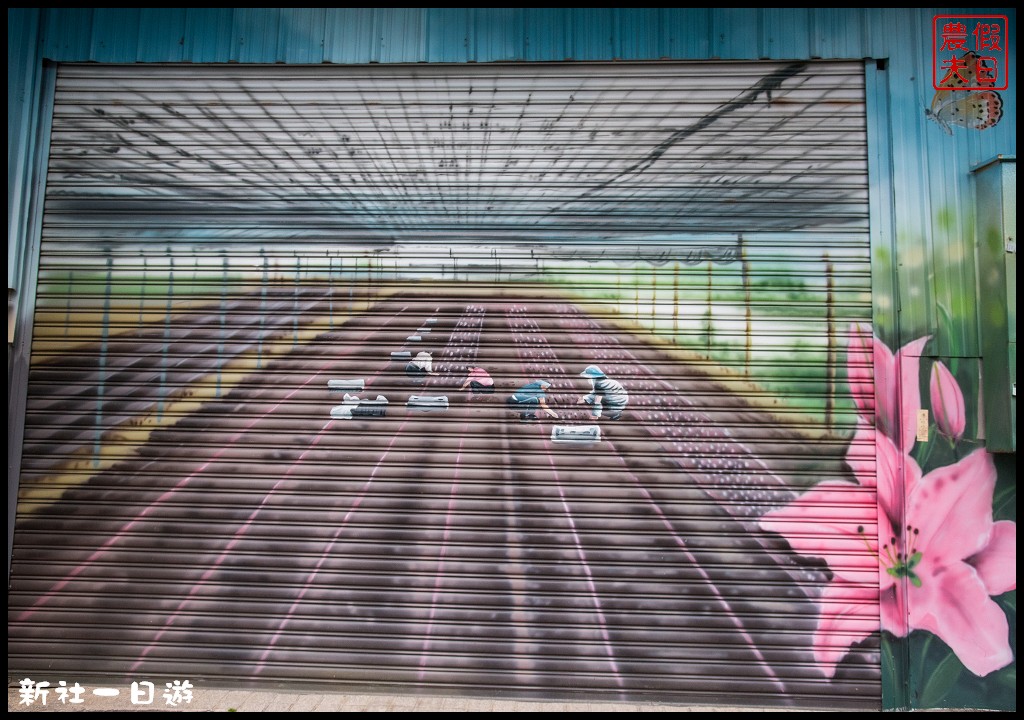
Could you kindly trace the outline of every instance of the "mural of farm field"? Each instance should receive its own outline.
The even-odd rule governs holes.
[[[57,80],[9,601],[9,672],[35,680],[51,673],[214,683],[316,683],[403,690],[872,708],[881,706],[880,588],[891,576],[880,559],[874,394],[863,70],[860,64],[766,63],[762,64],[357,68],[62,68]]]
[[[753,262],[759,245],[740,239],[739,244],[634,249],[464,248],[431,256],[422,247],[387,253],[279,257],[256,249],[247,257],[208,254],[110,257],[98,274],[63,268],[41,277],[11,604],[12,664],[24,673],[52,672],[55,656],[65,669],[127,677],[184,675],[208,681],[226,672],[255,680],[298,680],[557,692],[584,688],[619,697],[697,695],[789,703],[809,696],[858,705],[878,702],[878,634],[834,634],[843,662],[821,661],[819,620],[833,612],[824,593],[832,572],[820,561],[798,557],[759,521],[823,479],[850,481],[844,508],[874,529],[875,492],[855,485],[847,460],[858,416],[847,378],[849,328],[866,323],[866,278],[837,272],[835,259]],[[629,395],[620,418],[610,396],[596,419],[587,367],[596,367]],[[508,400],[536,380],[547,380],[546,408]],[[869,572],[860,624],[877,623],[877,579]],[[494,392],[466,385],[474,366],[487,372]],[[428,374],[409,366],[424,352],[431,358]]]

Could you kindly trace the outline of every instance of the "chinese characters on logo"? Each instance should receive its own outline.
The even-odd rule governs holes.
[[[54,703],[80,705],[84,703],[87,690],[77,682],[70,686],[63,679],[53,686],[47,681],[34,681],[28,677],[20,681],[19,696],[21,705],[47,705],[48,700]],[[193,685],[189,680],[166,682],[161,697],[166,705],[173,707],[191,703],[193,698]],[[131,682],[130,701],[133,705],[153,705],[156,694],[156,685],[148,681]],[[118,688],[97,687],[92,689],[91,694],[98,697],[117,697],[122,693]],[[50,695],[51,689],[55,696],[51,699]]]
[[[936,92],[929,107],[925,109],[925,117],[934,122],[948,135],[954,135],[954,126],[980,131],[995,127],[1003,116],[1003,100],[998,90],[1005,90],[1009,84],[1007,59],[1009,43],[1007,17],[1000,15],[938,15],[933,18],[933,86]]]
[[[1003,90],[1008,89],[1008,18],[1002,15],[938,15],[933,18],[933,86],[936,90],[953,89],[966,91]]]

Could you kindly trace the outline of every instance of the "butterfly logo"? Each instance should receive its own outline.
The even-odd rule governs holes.
[[[950,71],[940,84],[941,89],[936,92],[929,109],[925,109],[925,115],[939,125],[947,135],[952,135],[952,125],[958,125],[970,129],[983,130],[994,126],[1002,119],[1003,109],[1002,98],[998,92],[991,90],[965,90],[959,88],[975,88],[979,85],[978,74],[979,64],[985,61],[974,51],[966,51],[962,57],[952,61]],[[985,77],[991,76],[991,69],[981,64]]]

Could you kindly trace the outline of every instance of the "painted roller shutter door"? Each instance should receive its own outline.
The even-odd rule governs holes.
[[[876,532],[871,433],[860,432],[847,370],[871,378],[848,347],[871,318],[863,68],[858,64],[823,63],[329,67],[62,66],[57,79],[10,600],[9,676],[110,676],[209,683],[308,682],[392,690],[711,702],[879,707],[877,561],[865,538]],[[549,380],[544,408],[507,403],[522,385]],[[460,389],[472,365],[487,370],[496,392]],[[621,385],[629,399],[598,377],[599,403],[577,402],[592,393],[588,365]],[[431,353],[431,373],[419,378],[406,367],[422,352]],[[854,521],[864,538],[834,530]]]

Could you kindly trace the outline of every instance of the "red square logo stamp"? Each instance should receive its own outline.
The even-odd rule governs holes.
[[[933,87],[937,90],[961,90],[966,91],[1005,90],[1009,87],[1008,66],[1009,23],[1006,15],[936,15],[933,19]]]

